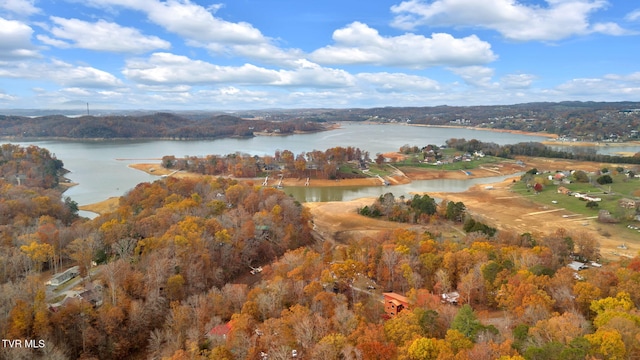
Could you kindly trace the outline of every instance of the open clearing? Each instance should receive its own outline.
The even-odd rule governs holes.
[[[477,185],[464,192],[458,193],[429,193],[430,196],[453,201],[462,201],[475,218],[503,230],[519,233],[545,234],[553,232],[557,229],[563,228],[573,234],[588,233],[598,240],[601,246],[601,255],[605,258],[615,260],[621,256],[630,257],[635,256],[640,249],[640,234],[633,230],[627,229],[620,225],[598,223],[594,217],[571,213],[563,209],[557,209],[534,202],[532,196],[522,196],[511,191],[509,186],[520,178],[516,175],[514,178],[490,185]],[[331,234],[335,236],[345,232],[364,235],[372,232],[400,227],[413,228],[408,224],[402,224],[367,218],[356,213],[356,209],[372,203],[376,198],[364,198],[346,202],[310,203],[304,204],[311,209],[317,228],[327,235]],[[519,158],[525,162],[525,168],[518,166],[520,172],[534,167],[542,171],[552,171],[568,169],[578,169],[586,171],[595,171],[612,164],[538,158]],[[414,179],[415,174],[403,168],[404,173]],[[448,178],[457,174],[450,174],[441,176]],[[388,190],[393,193],[393,186]]]

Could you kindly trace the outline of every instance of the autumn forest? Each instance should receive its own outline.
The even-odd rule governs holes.
[[[464,204],[437,200],[425,195],[406,199],[387,194],[359,211],[360,215],[405,225],[394,229],[332,239],[322,238],[308,208],[274,187],[261,186],[260,180],[242,180],[258,175],[254,157],[163,158],[163,166],[206,174],[196,178],[168,177],[140,184],[120,198],[117,210],[91,220],[79,217],[76,203],[65,197],[64,163],[45,149],[2,144],[0,150],[0,331],[3,341],[0,359],[293,359],[475,359],[637,359],[640,352],[640,256],[611,262],[602,258],[597,242],[587,233],[558,230],[550,233],[517,233],[497,230],[466,215]],[[370,162],[369,154],[356,148],[339,148],[307,154],[279,153],[258,164],[263,170],[275,163],[285,163],[283,170],[299,176],[314,171],[323,177],[335,176],[339,161]],[[401,294],[407,301],[402,310],[389,314],[382,293]],[[52,276],[71,269],[78,275],[53,285]],[[215,166],[236,172],[234,178],[219,176]],[[590,265],[579,270],[566,266],[577,260]],[[24,347],[29,339],[45,346]],[[453,228],[458,235],[452,236],[442,228]],[[22,347],[10,346],[20,339]]]

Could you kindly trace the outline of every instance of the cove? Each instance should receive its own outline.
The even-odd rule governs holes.
[[[58,140],[10,141],[23,146],[34,145],[46,148],[65,164],[65,168],[71,172],[66,176],[78,186],[71,187],[65,194],[81,205],[95,203],[111,197],[121,196],[141,182],[156,181],[157,177],[129,168],[130,163],[158,163],[164,155],[173,155],[177,157],[217,154],[223,155],[238,152],[254,155],[271,155],[277,150],[289,150],[296,154],[314,150],[323,150],[338,146],[353,146],[369,152],[373,159],[377,153],[396,151],[404,144],[422,146],[430,144],[442,145],[450,138],[476,139],[485,142],[493,142],[501,145],[535,141],[542,141],[547,138],[539,136],[477,130],[461,128],[448,128],[413,126],[394,124],[381,125],[353,123],[342,123],[340,128],[324,132],[283,136],[258,136],[246,139],[230,138],[211,140],[187,141],[156,140],[104,141]],[[302,201],[343,200],[366,196],[378,196],[381,191],[400,192],[402,185],[389,188],[382,187],[345,189],[340,190],[319,188],[295,189],[289,190],[292,195]],[[435,184],[427,185],[419,181],[407,185],[407,191],[436,191]],[[441,191],[449,191],[457,183],[452,180],[443,180]],[[480,179],[464,180],[457,188],[463,191]]]

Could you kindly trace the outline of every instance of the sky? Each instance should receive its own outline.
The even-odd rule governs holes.
[[[0,109],[82,109],[89,105],[96,109],[197,110],[239,110],[285,108],[366,108],[386,106],[494,105],[547,101],[640,101],[640,2],[625,0],[318,0],[229,0],[225,2],[190,0],[0,0]]]

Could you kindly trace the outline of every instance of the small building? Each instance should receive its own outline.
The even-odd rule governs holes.
[[[576,261],[574,261],[567,265],[567,266],[572,269],[572,270],[577,271],[588,269],[588,266],[584,263]]]
[[[230,321],[226,323],[218,325],[214,327],[207,332],[207,337],[211,338],[214,337],[218,337],[226,340],[228,334],[230,333],[232,326],[231,322]]]
[[[559,186],[557,189],[557,191],[559,194],[570,195],[571,191],[567,188],[563,186]]]
[[[637,203],[635,200],[627,198],[622,198],[624,199],[619,200],[619,206],[623,208],[629,209],[633,209],[636,208],[637,204]]]
[[[453,305],[457,305],[460,295],[458,292],[452,292],[448,293],[444,293],[440,296],[442,296],[442,303],[450,304]]]
[[[50,280],[46,282],[46,285],[54,287],[56,287],[73,278],[79,275],[79,268],[78,266],[74,266],[61,273],[55,274]]]
[[[587,194],[575,193],[573,196],[581,200],[585,201],[589,201],[598,202],[602,201],[602,199],[598,197],[593,197]]]
[[[103,304],[103,289],[102,285],[95,285],[94,283],[90,283],[85,289],[85,290],[79,293],[78,295],[81,299],[90,303],[94,308],[99,307]]]
[[[553,181],[554,180],[560,181],[566,177],[566,174],[565,174],[561,172],[557,172],[553,177]]]
[[[390,293],[383,293],[385,312],[388,315],[392,317],[396,315],[402,311],[402,310],[409,309],[409,300],[404,296],[392,292]]]

